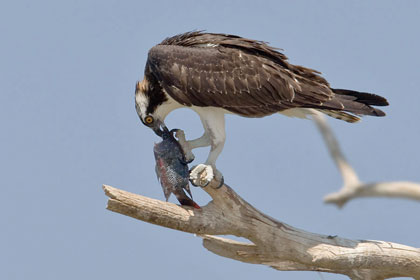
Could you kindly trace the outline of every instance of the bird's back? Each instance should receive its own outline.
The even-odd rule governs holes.
[[[150,50],[146,70],[146,77],[157,82],[175,101],[185,106],[214,107],[222,108],[233,113],[248,117],[261,117],[289,109],[300,108],[309,108],[318,109],[334,117],[352,122],[359,120],[357,116],[351,114],[380,116],[385,115],[382,111],[371,106],[383,106],[388,104],[385,98],[373,94],[348,90],[338,90],[331,88],[328,82],[315,70],[301,66],[290,64],[284,54],[264,42],[226,34],[205,33],[197,31],[180,34],[166,39]]]

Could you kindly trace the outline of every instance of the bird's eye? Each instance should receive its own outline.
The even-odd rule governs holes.
[[[146,118],[144,119],[146,124],[152,124],[154,122],[154,118],[151,116],[146,116],[148,117],[144,117]]]

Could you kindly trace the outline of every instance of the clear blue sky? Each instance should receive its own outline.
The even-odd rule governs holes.
[[[386,110],[387,118],[365,118],[361,123],[353,125],[333,120],[332,125],[347,156],[365,181],[398,180],[420,181],[420,124],[420,69],[420,5],[417,1],[313,1],[1,1],[0,6],[0,164],[1,184],[0,279],[181,279],[250,279],[320,279],[320,274],[309,272],[279,272],[264,266],[245,264],[211,254],[202,247],[200,238],[148,224],[105,210],[106,200],[101,188],[104,183],[158,199],[164,198],[154,172],[153,143],[160,140],[139,122],[134,107],[134,83],[142,77],[148,49],[168,36],[197,29],[234,34],[270,42],[274,46],[283,48],[291,62],[320,70],[333,86],[377,93],[387,97],[391,104]],[[420,247],[419,203],[405,200],[363,199],[351,202],[342,210],[322,203],[323,196],[341,187],[341,179],[313,123],[278,115],[262,119],[248,119],[227,116],[227,142],[217,164],[228,183],[253,205],[279,220],[309,231],[351,238],[384,240]],[[169,115],[167,126],[182,128],[190,138],[201,135],[202,129],[198,118],[192,111],[182,110]],[[205,204],[210,199],[199,189],[192,189],[199,204]],[[197,152],[197,162],[204,161],[207,150]],[[324,279],[347,279],[342,276],[323,274]]]

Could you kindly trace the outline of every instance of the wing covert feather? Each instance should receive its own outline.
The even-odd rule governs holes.
[[[270,59],[240,50],[221,46],[215,47],[191,47],[172,45],[157,45],[150,50],[147,64],[152,70],[147,74],[154,75],[168,94],[178,102],[187,106],[210,106],[221,107],[232,112],[244,115],[262,116],[274,113],[285,109],[299,107],[318,106],[331,99],[334,95],[328,85],[322,84],[299,75]]]

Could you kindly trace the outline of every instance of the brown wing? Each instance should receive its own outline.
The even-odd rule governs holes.
[[[187,106],[209,106],[220,107],[238,114],[256,117],[268,115],[286,109],[298,107],[316,108],[321,107],[326,103],[330,103],[335,95],[329,87],[326,81],[317,75],[310,74],[306,68],[289,65],[294,68],[287,68],[279,63],[267,57],[254,54],[242,49],[219,46],[201,46],[157,45],[150,50],[146,68],[146,76],[151,75],[155,78],[170,96],[180,103]],[[343,109],[339,104],[329,104],[327,108],[338,105],[337,109]]]

